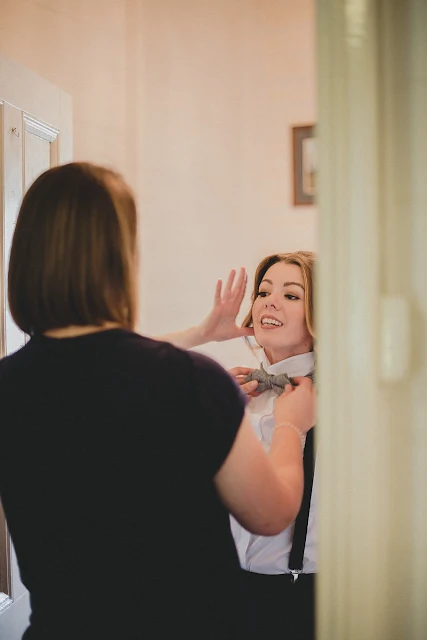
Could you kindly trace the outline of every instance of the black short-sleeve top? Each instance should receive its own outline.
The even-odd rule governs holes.
[[[215,490],[213,478],[229,454],[244,413],[244,399],[231,377],[213,360],[125,330],[117,329],[74,338],[58,339],[36,336],[21,350],[0,361],[0,493],[17,555],[22,578],[31,595],[33,613],[27,639],[116,637],[137,638],[227,638],[236,602],[238,583],[238,560],[230,532],[228,515]]]

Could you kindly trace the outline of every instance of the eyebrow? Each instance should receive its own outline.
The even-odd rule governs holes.
[[[304,292],[304,287],[302,284],[295,282],[288,281],[283,284],[283,287],[289,286],[293,285],[301,287]],[[260,285],[264,282],[266,282],[270,284],[271,285],[273,285],[273,283],[271,280],[267,279],[263,279],[260,283]]]

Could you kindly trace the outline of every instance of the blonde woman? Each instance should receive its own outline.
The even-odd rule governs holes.
[[[306,446],[305,467],[305,499],[296,525],[292,524],[276,535],[268,537],[251,533],[232,517],[232,529],[240,559],[244,589],[240,625],[241,639],[283,637],[292,640],[314,640],[314,581],[317,568],[315,519],[316,507],[316,477],[313,458],[313,443],[311,437]],[[243,327],[252,327],[259,348],[255,350],[267,375],[295,377],[313,375],[315,365],[314,346],[315,328],[313,310],[313,287],[315,258],[312,252],[299,251],[292,253],[271,255],[262,260],[256,271],[252,295],[252,306],[243,323]],[[280,391],[276,388],[269,388],[260,375],[257,387],[253,389],[254,382],[246,382],[248,371],[238,369],[233,371],[243,390],[252,395],[247,407],[257,437],[267,452],[271,451],[272,438],[274,431],[274,409]],[[267,388],[261,393],[256,393],[262,386]]]
[[[313,376],[315,362],[314,348],[313,283],[315,258],[312,252],[300,251],[292,253],[269,255],[257,267],[253,286],[251,307],[243,323],[242,332],[253,332],[258,346],[253,349],[260,362],[260,370],[256,372],[244,367],[237,367],[229,371],[250,399],[247,408],[255,434],[267,452],[271,454],[275,422],[274,413],[282,387],[274,385],[278,375],[280,384],[288,377]],[[314,640],[314,581],[317,568],[315,520],[316,506],[316,478],[313,469],[312,439],[310,437],[305,456],[305,500],[297,521],[273,536],[265,536],[252,533],[232,517],[232,530],[239,555],[244,592],[241,602],[239,630],[237,637],[243,640],[266,638],[288,638],[292,640]],[[243,271],[233,286],[233,273],[229,277],[223,298],[219,297],[211,315],[217,318],[216,324],[211,322],[210,339],[234,337],[238,331],[233,325],[239,302],[243,299],[244,275]],[[200,328],[189,330],[188,338],[203,334]],[[220,325],[218,318],[222,310],[221,332],[215,333],[215,327]],[[179,341],[185,332],[168,337]]]
[[[97,638],[201,638],[213,640],[236,638],[235,624],[241,598],[238,560],[229,525],[229,513],[249,531],[259,535],[275,535],[293,521],[300,506],[303,480],[301,439],[314,423],[312,383],[302,380],[295,391],[289,385],[275,404],[275,429],[268,457],[253,433],[242,394],[228,374],[211,359],[135,334],[137,299],[137,215],[133,196],[122,178],[110,170],[89,164],[74,163],[48,170],[35,181],[23,200],[13,238],[9,269],[9,306],[16,324],[32,338],[23,348],[0,361],[0,495],[16,552],[22,579],[30,594],[32,612],[24,640],[93,640]]]

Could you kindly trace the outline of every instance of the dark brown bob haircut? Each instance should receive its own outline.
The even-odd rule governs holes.
[[[315,339],[314,306],[314,296],[313,298],[314,281],[315,253],[306,251],[296,251],[296,252],[281,254],[273,254],[263,259],[259,264],[255,273],[254,284],[251,299],[251,309],[243,321],[242,327],[253,327],[252,308],[253,304],[258,295],[260,285],[266,273],[270,267],[279,262],[296,265],[300,267],[302,273],[305,295],[304,299],[305,303],[305,317],[308,330],[311,336]]]
[[[101,326],[107,322],[114,322],[132,330],[136,321],[137,297],[137,212],[132,192],[120,176],[111,170],[88,163],[71,163],[50,169],[37,178],[24,197],[15,227],[10,256],[8,279],[8,297],[11,314],[18,327],[27,334],[33,335],[72,325],[84,326],[91,325]]]

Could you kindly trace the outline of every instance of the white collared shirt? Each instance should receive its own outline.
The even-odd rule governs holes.
[[[274,574],[289,573],[288,563],[292,544],[294,523],[278,535],[269,537],[261,536],[249,533],[231,516],[231,529],[234,537],[242,568],[261,574]],[[277,394],[273,391],[265,391],[259,396],[251,399],[247,406],[255,432],[267,452],[269,451],[274,425],[273,409]],[[262,361],[264,369],[271,374],[280,374],[285,373],[291,377],[308,375],[314,368],[314,351],[283,360],[275,364],[271,365],[265,355]],[[316,469],[314,475],[303,567],[303,573],[313,573],[317,571],[316,554],[315,519],[316,491]]]

